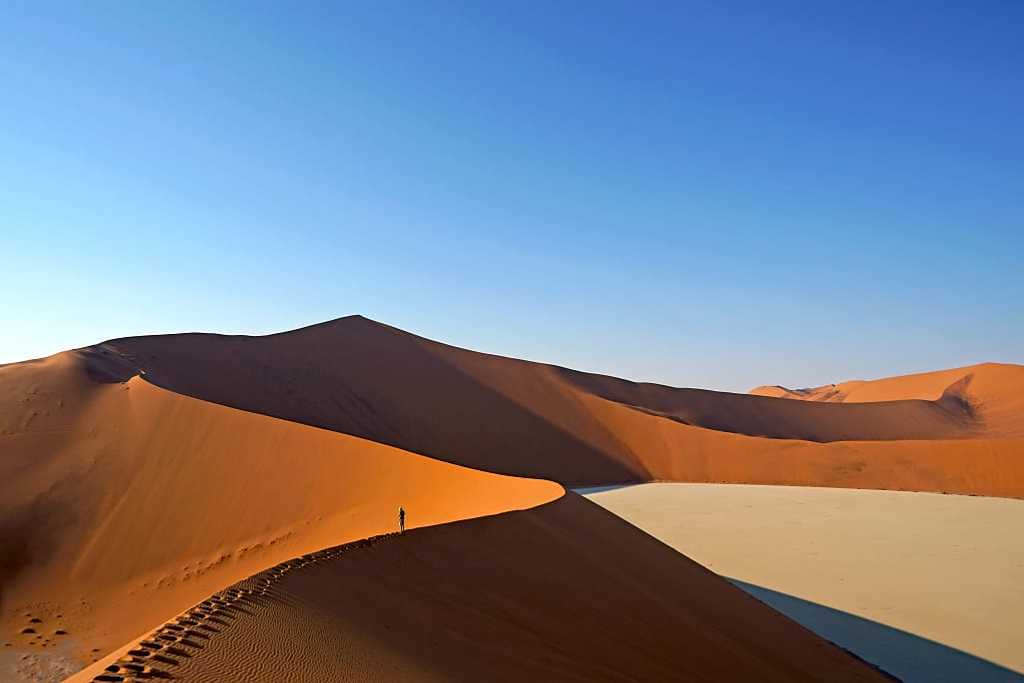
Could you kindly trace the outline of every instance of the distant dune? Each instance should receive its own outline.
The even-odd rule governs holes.
[[[427,340],[355,315],[286,333],[259,337],[194,334],[126,338],[109,342],[93,349],[144,373],[147,380],[167,389],[213,402],[353,435],[476,469],[578,485],[657,480],[841,486],[1024,496],[1024,468],[1021,442],[1012,439],[1024,423],[1024,407],[1011,390],[996,394],[989,412],[979,412],[968,403],[942,396],[857,404],[816,403],[638,383],[470,351]],[[1001,416],[995,427],[986,421],[989,413]],[[1014,386],[1012,378],[998,386]]]
[[[970,415],[983,435],[999,437],[1024,437],[1024,366],[1009,364],[986,363],[966,367],[866,381],[856,380],[807,389],[788,389],[777,385],[756,387],[749,392],[753,395],[777,397],[807,401],[851,404],[917,400],[932,401]]]
[[[530,673],[575,662],[584,679],[613,679],[620,668],[642,666],[632,652],[653,652],[647,673],[670,670],[688,658],[693,678],[719,679],[724,670],[759,679],[814,678],[823,666],[855,679],[875,673],[774,614],[626,525],[612,524],[560,486],[660,480],[919,490],[1024,497],[1019,366],[982,366],[907,384],[848,389],[877,399],[861,402],[791,400],[644,384],[459,349],[354,316],[285,333],[258,337],[190,334],[125,338],[0,368],[0,621],[0,677],[50,680],[133,640],[216,591],[293,557],[395,530],[399,504],[409,511],[410,526],[445,525],[320,560],[281,584],[296,601],[252,621],[241,644],[294,631],[294,621],[313,617],[319,588],[359,566],[380,575],[402,600],[388,618],[372,613],[385,597],[350,606],[353,594],[339,593],[320,615],[330,633],[365,635],[354,671],[370,671],[384,660],[397,662],[396,675],[428,680],[449,674],[440,660],[467,646],[476,631],[510,639],[506,649],[493,652]],[[198,680],[218,680],[233,640],[194,657]],[[261,650],[260,663],[276,681],[299,675]],[[412,631],[381,632],[390,623],[418,626],[428,639],[408,650]],[[449,575],[474,588],[454,593],[440,585]],[[484,665],[467,655],[459,674],[477,675]],[[572,640],[598,622],[606,635]],[[564,653],[535,638],[564,640]],[[679,652],[662,651],[671,633]],[[429,592],[415,572],[433,581]]]

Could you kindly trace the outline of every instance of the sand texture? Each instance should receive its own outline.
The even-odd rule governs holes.
[[[817,403],[638,383],[464,350],[434,342],[355,316],[282,334],[258,337],[193,334],[118,339],[99,347],[162,387],[213,402],[359,436],[468,467],[512,475],[550,479],[567,485],[666,480],[838,486],[1024,496],[1023,442],[1024,406],[1018,398],[1024,372],[1020,366],[994,366],[977,385],[986,388],[987,412],[975,410],[960,394],[856,404]],[[999,415],[994,427],[986,416]]]
[[[344,672],[391,671],[397,678],[493,677],[495,666],[536,678],[617,679],[633,668],[648,679],[820,678],[822,668],[874,679],[876,673],[631,527],[564,493],[563,485],[664,480],[938,491],[1024,497],[1019,366],[982,366],[873,390],[876,400],[854,402],[793,400],[643,384],[459,349],[354,316],[285,333],[258,337],[193,334],[124,338],[0,369],[0,680],[57,680],[94,660],[124,657],[140,637],[215,593],[284,561],[396,530],[398,506],[408,509],[411,534],[339,553],[307,565],[274,589],[289,597],[236,631],[240,643],[264,643],[258,653],[267,681]],[[311,670],[292,674],[288,652],[270,646],[305,621],[347,660],[322,652]],[[235,657],[229,636],[175,663],[177,673],[213,680]],[[231,675],[245,680],[255,655],[237,660]],[[359,590],[334,594],[332,571]],[[331,637],[362,644],[347,650]],[[680,633],[701,647],[680,646]],[[711,624],[702,636],[692,623]]]
[[[9,650],[33,653],[59,648],[62,654],[88,660],[119,645],[216,590],[265,567],[306,552],[396,529],[399,504],[410,510],[409,525],[420,526],[530,506],[559,497],[563,489],[555,483],[506,477],[458,467],[362,439],[212,404],[163,390],[136,376],[124,382],[100,382],[88,358],[73,352],[30,364],[0,368],[0,385],[22,387],[3,396],[3,456],[0,460],[0,557],[0,603],[4,641],[13,644],[0,652],[9,667]]]
[[[118,660],[100,663],[73,680],[89,681],[109,667],[153,667],[187,681],[309,680],[394,681],[524,681],[695,681],[728,680],[791,681],[880,681],[888,679],[678,553],[576,495],[571,493],[558,501],[527,510],[424,529],[341,548],[279,567],[244,581],[148,637]]]
[[[1010,364],[984,363],[973,366],[866,381],[857,380],[808,389],[788,389],[777,385],[756,387],[750,391],[752,395],[771,396],[817,402],[830,402],[850,404],[916,400],[934,401],[952,405],[958,404],[984,426],[985,433],[991,436],[1024,436],[1024,367]]]

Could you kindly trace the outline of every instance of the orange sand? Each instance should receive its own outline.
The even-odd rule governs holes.
[[[130,338],[107,343],[103,350],[146,372],[147,379],[169,389],[214,402],[355,435],[461,465],[500,473],[549,479],[570,485],[659,480],[816,485],[1024,496],[1024,390],[1024,369],[1019,366],[981,366],[966,389],[957,371],[932,383],[937,388],[947,378],[956,385],[950,392],[907,394],[907,400],[849,404],[818,403],[644,384],[463,350],[425,339],[355,316],[286,333],[261,337],[194,334]]]
[[[409,526],[430,525],[525,509],[559,498],[563,485],[659,480],[886,488],[1024,497],[1024,423],[1019,366],[979,366],[914,380],[867,383],[843,391],[874,398],[865,402],[791,400],[642,384],[458,349],[355,316],[267,337],[195,334],[129,338],[0,368],[0,635],[0,676],[38,677],[101,656],[226,586],[287,558],[395,529],[398,505],[410,511]],[[572,628],[599,618],[622,622],[607,631],[636,653],[658,646],[648,673],[679,665],[666,639],[686,622],[713,623],[710,645],[694,633],[687,672],[713,679],[733,670],[768,679],[806,675],[836,658],[856,676],[873,675],[814,638],[774,623],[777,616],[734,591],[715,588],[681,556],[650,550],[641,531],[597,522],[589,508],[573,498],[537,510],[424,531],[368,549],[373,572],[397,571],[391,581],[417,583],[403,568],[417,562],[450,607],[433,601],[425,587],[406,595],[407,615],[374,617],[386,596],[328,608],[325,624],[358,640],[366,662],[394,661],[400,675],[428,678],[448,673],[437,658],[465,649],[476,630],[504,637],[512,624],[537,638],[573,642]],[[569,662],[598,678],[641,665],[625,654],[567,644],[563,654],[520,634],[500,655],[530,673]],[[379,630],[396,618],[413,620],[436,637],[407,652],[407,638]],[[304,603],[265,624],[293,624],[314,616]],[[467,587],[449,595],[438,584],[444,576],[458,577]],[[347,572],[353,564],[347,556],[316,567]],[[474,621],[454,604],[475,605],[490,620]],[[416,539],[428,539],[453,555],[435,556]],[[315,603],[318,582],[296,594]],[[596,606],[572,596],[574,580]],[[467,676],[484,665],[465,655]],[[260,620],[244,638],[260,642]],[[668,599],[672,618],[654,608]],[[592,580],[597,565],[612,573]],[[692,577],[680,588],[677,573]],[[546,541],[531,547],[530,534]]]
[[[750,394],[814,401],[853,403],[881,402],[911,399],[940,401],[945,398],[947,403],[959,402],[965,405],[978,422],[984,424],[986,435],[1024,437],[1024,366],[1008,364],[984,363],[972,366],[868,381],[857,380],[810,389],[791,390],[778,386],[761,386],[751,390]]]
[[[784,681],[883,681],[886,677],[787,619],[687,558],[573,493],[556,501],[533,509],[428,528],[302,559],[243,582],[173,623],[136,643],[132,653],[107,659],[71,680],[88,681],[107,667],[152,666],[181,680],[211,682],[340,680],[363,681],[625,681],[708,681],[731,680]]]
[[[535,505],[559,497],[563,489],[555,483],[506,477],[465,469],[357,438],[216,405],[168,392],[135,377],[123,383],[101,383],[89,375],[92,366],[85,354],[70,352],[32,363],[0,368],[3,457],[0,462],[2,639],[33,653],[71,643],[74,657],[106,652],[220,588],[269,565],[298,554],[395,529],[399,504],[409,510],[409,526],[426,525]],[[38,634],[19,634],[21,628],[34,628]]]

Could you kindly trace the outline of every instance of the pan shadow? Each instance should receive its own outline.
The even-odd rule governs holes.
[[[962,651],[880,623],[756,585],[729,578],[733,584],[814,632],[908,683],[958,683],[969,681],[976,683],[1024,683],[1024,675]]]
[[[579,487],[573,488],[572,491],[580,495],[586,496],[596,493],[606,492],[638,485],[635,481],[628,483],[593,486]]]

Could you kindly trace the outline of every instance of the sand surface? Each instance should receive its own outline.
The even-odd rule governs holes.
[[[55,680],[72,668],[106,656],[213,593],[284,560],[395,529],[399,504],[409,510],[409,526],[445,525],[443,531],[374,545],[368,552],[386,566],[417,567],[402,554],[422,537],[450,538],[448,557],[423,559],[435,591],[445,576],[458,576],[474,589],[448,595],[449,608],[431,598],[425,586],[407,596],[408,615],[433,633],[443,623],[450,640],[404,649],[415,633],[398,638],[376,620],[378,600],[362,601],[358,615],[340,604],[331,608],[325,622],[367,645],[358,650],[368,662],[406,661],[408,677],[447,675],[438,653],[465,651],[477,629],[514,639],[505,657],[538,676],[546,662],[570,679],[569,658],[596,657],[591,677],[613,678],[632,667],[654,674],[679,664],[660,634],[680,631],[675,620],[711,622],[715,606],[695,598],[707,591],[734,621],[716,623],[702,649],[688,650],[686,675],[712,677],[740,670],[768,679],[807,675],[834,666],[862,677],[864,669],[790,625],[731,587],[704,577],[673,588],[680,555],[661,553],[623,569],[616,547],[643,556],[644,535],[633,526],[594,523],[593,508],[564,501],[544,512],[448,527],[450,522],[539,507],[563,496],[562,484],[602,484],[657,480],[943,491],[1024,498],[1024,406],[1020,399],[1021,366],[979,366],[858,386],[864,401],[794,400],[644,384],[453,348],[354,315],[286,333],[257,337],[192,334],[124,338],[0,369],[0,679]],[[616,623],[624,650],[648,653],[653,669],[622,653],[590,652],[582,641],[572,646],[571,625],[599,617]],[[304,607],[292,615],[257,620],[242,641],[259,642],[259,627],[291,629],[314,613]],[[455,605],[470,605],[493,621],[510,620],[519,636],[480,623]],[[303,569],[303,575],[354,565],[349,554]],[[671,619],[644,601],[661,594],[676,602]],[[526,582],[523,586],[470,579],[482,570]],[[479,547],[492,556],[518,546],[522,554],[481,564]],[[584,591],[559,612],[570,579]],[[526,527],[548,544],[517,546]],[[583,595],[608,601],[608,612],[584,605]],[[549,607],[525,611],[530,590]],[[589,582],[597,566],[608,566],[613,575]],[[485,528],[507,545],[492,545],[478,531]],[[464,656],[467,675],[485,666]],[[416,584],[403,570],[392,582]],[[314,604],[317,588],[309,588],[302,599]],[[559,543],[583,557],[565,557]],[[788,653],[778,662],[766,650]]]
[[[361,681],[524,681],[709,681],[732,680],[783,681],[880,681],[886,679],[866,665],[824,641],[673,550],[573,493],[538,508],[421,529],[300,560],[245,581],[155,634],[117,661],[104,661],[72,680],[90,680],[106,667],[151,666],[186,681],[287,681],[342,680]]]
[[[421,526],[535,505],[561,496],[563,489],[555,483],[502,476],[463,468],[361,439],[213,404],[167,391],[134,376],[123,382],[105,381],[90,360],[72,352],[34,363],[0,368],[0,444],[0,643],[0,680],[8,680],[12,670],[25,679],[45,661],[70,658],[82,665],[170,617],[214,591],[267,566],[302,553],[396,529],[399,504],[409,510],[408,525]]]
[[[570,485],[659,480],[784,484],[940,491],[1024,497],[1024,406],[1018,398],[1024,372],[1020,366],[985,366],[970,383],[951,375],[952,386],[934,396],[864,403],[822,403],[645,384],[469,351],[427,340],[355,315],[282,334],[259,337],[192,334],[116,339],[98,348],[165,388],[209,401],[359,436],[461,465],[499,473],[547,479]]]
[[[886,402],[913,399],[942,402],[947,405],[959,404],[986,426],[984,431],[993,436],[1024,436],[1024,424],[1021,419],[1024,409],[1024,367],[1012,364],[984,363],[972,366],[872,380],[856,380],[807,389],[789,389],[777,385],[756,387],[749,392],[754,395],[781,397],[816,402],[861,403]]]
[[[1021,681],[1024,668],[1021,636],[1024,626],[1024,501],[934,494],[791,487],[684,484],[649,484],[589,494],[591,499],[720,574],[748,584],[753,593],[858,654],[908,681]],[[802,604],[801,600],[900,630],[1007,668],[1001,669],[862,622]]]

